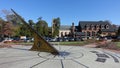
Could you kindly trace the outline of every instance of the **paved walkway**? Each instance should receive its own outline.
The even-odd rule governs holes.
[[[120,54],[114,53],[115,52],[110,52],[106,50],[93,48],[89,48],[77,46],[63,46],[57,45],[59,46],[53,46],[55,47],[59,50],[60,54],[55,56],[49,53],[42,52],[30,51],[28,50],[32,47],[30,46],[24,46],[18,45],[20,46],[15,45],[17,46],[12,46],[12,48],[0,48],[0,68],[120,68]]]

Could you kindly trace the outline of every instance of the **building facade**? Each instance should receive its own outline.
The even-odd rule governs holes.
[[[69,35],[71,32],[71,26],[66,25],[62,25],[61,27],[60,25],[59,33],[59,37],[69,36]]]
[[[115,28],[113,28],[109,21],[80,21],[78,27],[81,29],[79,30],[85,34],[85,37],[94,37],[98,35],[99,33],[100,35],[101,36],[111,36],[116,35],[115,30],[116,32]]]
[[[79,21],[79,25],[78,26],[74,26],[74,24],[73,22],[71,26],[63,25],[65,26],[61,25],[63,26],[60,26],[59,35],[59,37],[68,36],[76,37],[80,37],[83,36],[81,37],[91,38],[89,37],[93,38],[91,37],[97,37],[99,33],[101,37],[102,36],[111,36],[116,35],[116,28],[115,28],[111,25],[109,21]]]

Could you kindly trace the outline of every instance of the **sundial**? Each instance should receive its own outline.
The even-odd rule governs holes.
[[[54,55],[58,55],[60,53],[56,50],[57,49],[52,46],[50,46],[52,45],[48,43],[36,30],[28,24],[25,20],[20,17],[22,16],[19,16],[12,8],[11,10],[15,15],[18,19],[20,19],[23,24],[26,25],[27,29],[28,27],[31,32],[32,34],[33,32],[34,40],[34,44],[30,50],[39,51],[44,52],[48,52],[53,54]]]
[[[91,48],[87,48],[78,46],[66,46],[56,45],[52,45],[47,42],[32,28],[15,12],[12,10],[15,14],[16,16],[22,20],[24,24],[28,26],[33,33],[34,35],[35,41],[33,46],[32,47],[30,46],[19,46],[21,45],[16,46],[12,46],[12,48],[1,48],[0,51],[0,68],[119,68],[120,66],[120,54],[119,54],[112,52],[107,51],[102,49]],[[31,50],[29,50],[30,48],[31,48]],[[30,51],[33,50],[35,51]]]

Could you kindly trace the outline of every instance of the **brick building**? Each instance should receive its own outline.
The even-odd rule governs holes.
[[[111,25],[109,21],[79,21],[79,22],[78,26],[74,26],[74,24],[73,22],[71,26],[65,25],[60,26],[59,35],[59,37],[65,36],[80,37],[90,38],[98,36],[98,32],[101,31],[101,34],[99,35],[104,36],[111,36],[116,35],[116,28]]]
[[[113,27],[110,23],[109,21],[80,21],[78,26],[79,30],[79,32],[83,32],[85,35],[85,37],[94,37],[99,33],[97,32],[101,31],[101,34],[99,35],[104,36],[109,36],[107,35],[111,36],[116,35],[115,31],[116,33],[116,28],[113,28]]]
[[[59,31],[59,37],[61,37],[68,36],[71,32],[71,26],[67,25],[61,25]]]

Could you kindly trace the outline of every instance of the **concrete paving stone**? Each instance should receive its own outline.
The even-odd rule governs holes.
[[[40,52],[34,51],[30,51],[28,50],[32,47],[31,46],[15,45],[13,46],[11,47],[13,48],[0,48],[0,68],[119,68],[120,66],[120,54],[118,53],[111,52],[103,49],[90,48],[77,46],[68,46],[54,45],[55,48],[59,50],[60,55],[55,55],[57,56],[50,54],[52,53]]]

